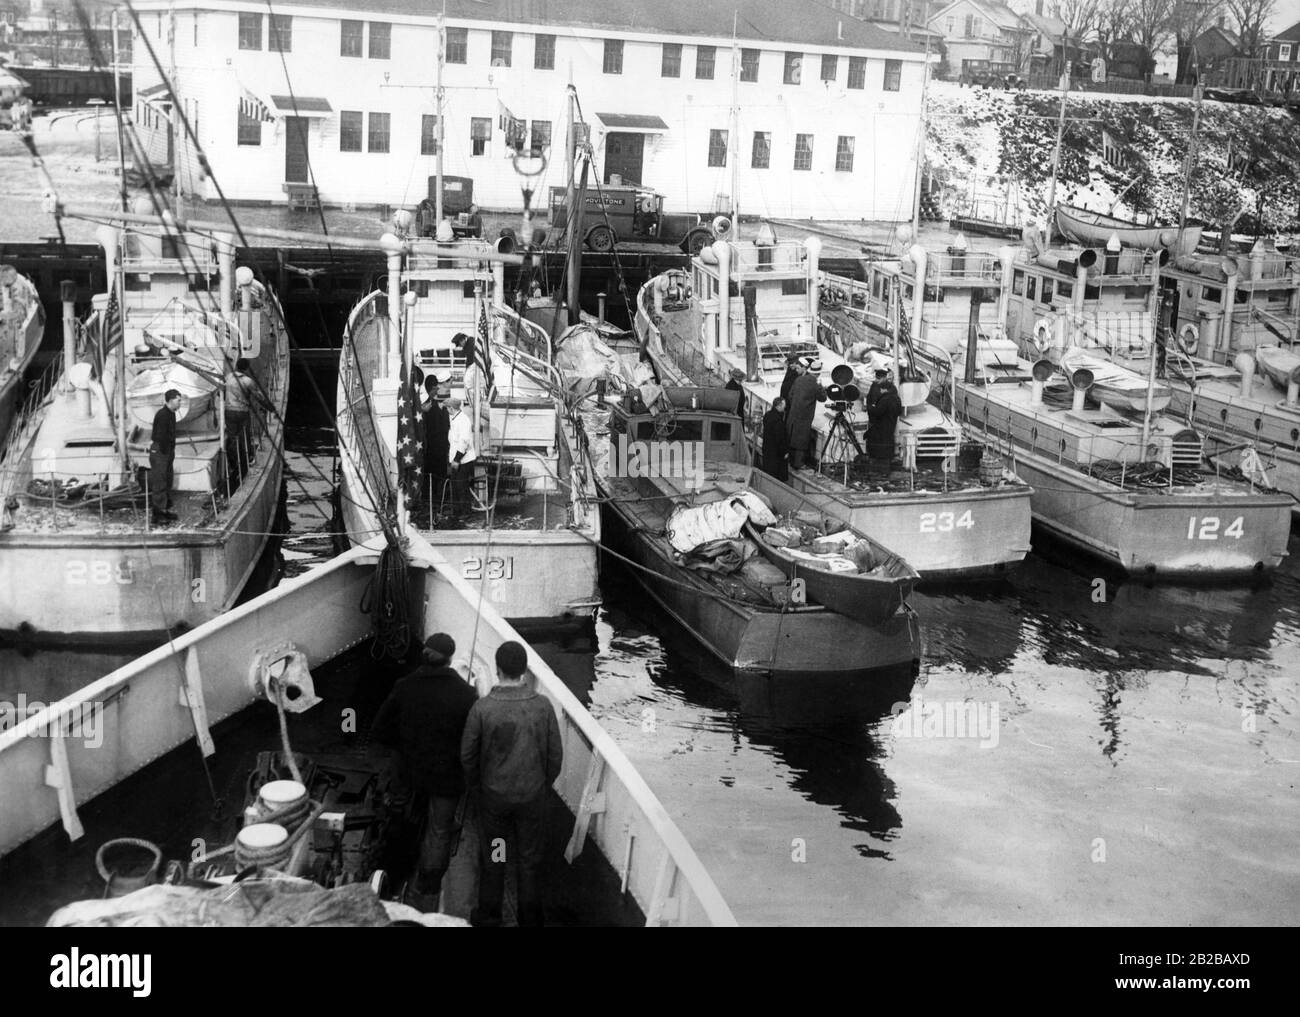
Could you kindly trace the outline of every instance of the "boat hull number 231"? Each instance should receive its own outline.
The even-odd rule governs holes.
[[[1219,517],[1200,517],[1194,516],[1189,519],[1187,534],[1187,539],[1216,540],[1221,537],[1225,538],[1240,539],[1244,534],[1244,517],[1237,517],[1225,528],[1221,530],[1221,521]]]

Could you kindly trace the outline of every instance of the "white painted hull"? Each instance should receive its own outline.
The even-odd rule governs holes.
[[[202,746],[216,723],[237,714],[255,700],[249,671],[261,653],[289,646],[303,653],[309,668],[319,667],[370,637],[372,618],[358,609],[379,558],[377,552],[358,547],[150,653],[0,735],[0,857],[60,820],[73,839],[82,835],[77,809],[150,763],[198,736]],[[661,804],[623,754],[548,666],[530,650],[528,663],[538,691],[552,703],[559,719],[566,752],[555,790],[577,817],[573,856],[590,840],[600,850],[652,925],[735,925],[735,919],[706,871]],[[422,544],[413,563],[410,607],[417,634],[436,629],[450,632],[460,645],[474,645],[472,667],[483,688],[492,683],[495,648],[518,634],[449,567],[436,563]],[[100,710],[94,743],[76,726],[89,710]],[[178,704],[178,679],[187,691],[188,706]],[[603,803],[602,813],[590,810],[595,797]]]

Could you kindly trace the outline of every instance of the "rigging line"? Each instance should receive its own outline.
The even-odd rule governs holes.
[[[158,57],[141,23],[139,15],[129,0],[127,0],[126,6],[137,29],[148,50],[151,59],[167,87],[173,103],[173,113],[179,115],[188,137],[192,142],[199,157],[200,166],[211,180],[218,193],[219,199],[239,238],[241,246],[248,252],[252,249],[237,217],[234,213],[215,173],[208,162],[206,154],[189,121],[180,107],[173,84],[163,69]],[[307,371],[309,382],[314,394],[328,413],[331,408],[325,400],[313,375]],[[322,211],[322,226],[326,231],[325,235],[327,248],[332,262],[334,261],[334,250],[328,239],[328,230],[324,223]],[[280,312],[279,317],[292,345],[297,345]],[[323,312],[317,300],[315,304],[323,326],[325,325]],[[285,55],[281,51],[282,63]],[[136,130],[132,122],[132,132]],[[377,513],[382,515],[376,506]]]

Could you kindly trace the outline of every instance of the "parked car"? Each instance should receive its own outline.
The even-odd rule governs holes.
[[[598,191],[591,187],[584,195],[583,240],[587,247],[596,252],[611,251],[619,241],[633,241],[677,244],[688,254],[695,254],[714,239],[709,218],[699,213],[667,213],[663,211],[664,196],[647,187],[603,185]],[[550,191],[550,223],[552,228],[564,228],[567,220],[566,191],[564,187],[552,187]]]
[[[993,88],[1022,89],[1026,87],[1025,79],[1017,72],[1014,64],[1002,62],[993,62],[985,60],[965,60],[960,80],[961,84],[976,87]]]
[[[443,214],[450,221],[455,237],[481,237],[483,228],[482,218],[473,200],[473,179],[466,177],[443,175]],[[436,214],[437,176],[429,176],[428,181],[428,197],[422,200],[417,209],[417,219],[420,235],[428,237],[435,236],[437,227]]]

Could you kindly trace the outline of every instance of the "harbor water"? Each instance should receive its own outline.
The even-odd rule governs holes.
[[[535,645],[635,764],[686,834],[741,923],[774,925],[1099,924],[1245,925],[1293,923],[1300,904],[1300,867],[1293,844],[1300,818],[1300,692],[1300,541],[1292,538],[1289,557],[1271,583],[1256,588],[1152,586],[1120,581],[1061,549],[1036,550],[1005,583],[916,593],[926,650],[920,667],[830,682],[770,679],[724,671],[648,603],[640,589],[615,561],[603,564],[604,605],[591,632]],[[297,574],[331,555],[332,433],[300,422],[291,428],[282,572]],[[65,850],[56,830],[47,850],[0,861],[0,924],[28,924],[94,888],[93,845]],[[20,650],[0,647],[0,700],[54,698],[122,664],[122,655]],[[134,801],[95,827],[109,837],[137,834],[151,809],[151,799]],[[177,752],[174,781],[198,781],[188,793],[206,794],[191,752]],[[256,735],[272,747],[274,726]]]

